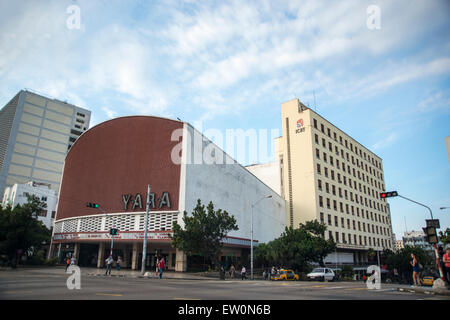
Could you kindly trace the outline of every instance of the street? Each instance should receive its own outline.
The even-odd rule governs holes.
[[[156,279],[84,275],[82,270],[81,281],[81,289],[69,290],[65,284],[70,275],[64,273],[64,268],[56,267],[44,269],[20,269],[16,271],[0,271],[0,300],[6,300],[25,299],[30,300],[51,299],[66,300],[92,300],[96,299],[105,300],[115,299],[150,300],[335,300],[339,299],[350,300],[449,300],[449,296],[432,295],[397,291],[393,290],[394,286],[382,284],[381,290],[370,290],[361,282],[280,282],[256,280],[252,281],[207,279],[203,280],[171,279]]]

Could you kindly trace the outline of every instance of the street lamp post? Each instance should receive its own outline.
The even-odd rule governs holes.
[[[143,246],[143,254],[142,259],[141,274],[144,275],[145,273],[145,267],[147,251],[147,244],[148,230],[148,226],[150,207],[150,193],[151,187],[149,184],[147,190],[147,195],[145,223],[144,237]]]
[[[268,198],[272,198],[272,195],[268,195],[270,196],[266,196],[260,199],[253,204],[251,206],[251,280],[253,280],[253,266],[254,262],[253,251],[253,208],[256,204],[264,199]]]

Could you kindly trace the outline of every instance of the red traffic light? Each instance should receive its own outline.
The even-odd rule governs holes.
[[[380,193],[380,197],[383,198],[393,197],[398,196],[398,195],[397,191],[390,191],[392,192],[388,192]]]

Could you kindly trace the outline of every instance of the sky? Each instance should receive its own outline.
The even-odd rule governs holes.
[[[0,0],[0,106],[4,105],[20,90],[24,88],[92,110],[91,126],[112,118],[129,115],[153,115],[183,120],[192,124],[206,134],[220,131],[224,136],[229,129],[281,131],[281,103],[297,98],[382,158],[387,191],[396,190],[401,195],[429,206],[443,227],[450,227],[450,208],[440,211],[439,207],[450,207],[450,164],[444,140],[450,133],[450,2],[445,0],[424,0],[268,1],[174,1],[62,0],[46,1],[20,0]],[[400,198],[389,198],[393,230],[399,240],[406,230],[421,230],[429,216],[427,209]],[[273,160],[273,148],[265,156],[256,158],[258,163]],[[243,165],[254,163],[249,155],[239,160]]]

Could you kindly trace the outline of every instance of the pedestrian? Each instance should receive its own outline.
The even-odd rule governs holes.
[[[71,263],[71,259],[68,257],[66,260],[66,270],[65,270],[67,273],[67,270],[69,267]]]
[[[446,253],[443,256],[443,263],[445,268],[443,271],[444,275],[444,279],[446,279],[447,283],[449,283],[450,285],[450,247],[449,245],[446,249]]]
[[[117,265],[117,271],[118,271],[120,272],[122,261],[120,256],[119,256],[116,263]]]
[[[109,275],[111,275],[112,263],[113,265],[114,259],[112,257],[112,255],[111,255],[105,260],[107,269],[105,274],[106,276],[109,272]]]
[[[232,264],[230,268],[229,274],[230,272],[230,278],[233,279],[234,279],[235,275],[235,268],[233,264]]]
[[[162,277],[165,265],[164,257],[162,257],[159,262],[159,279],[162,279]]]
[[[73,256],[72,256],[70,264],[73,265],[77,264],[76,263],[76,258]]]
[[[266,280],[267,274],[266,270],[264,268],[263,275],[263,280]]]
[[[242,266],[241,273],[241,280],[247,279],[246,278],[246,270],[245,266]]]
[[[413,271],[413,277],[414,285],[411,287],[417,286],[421,286],[422,284],[420,278],[420,271],[419,262],[415,254],[411,253],[411,257],[412,259],[410,263],[412,267]]]

